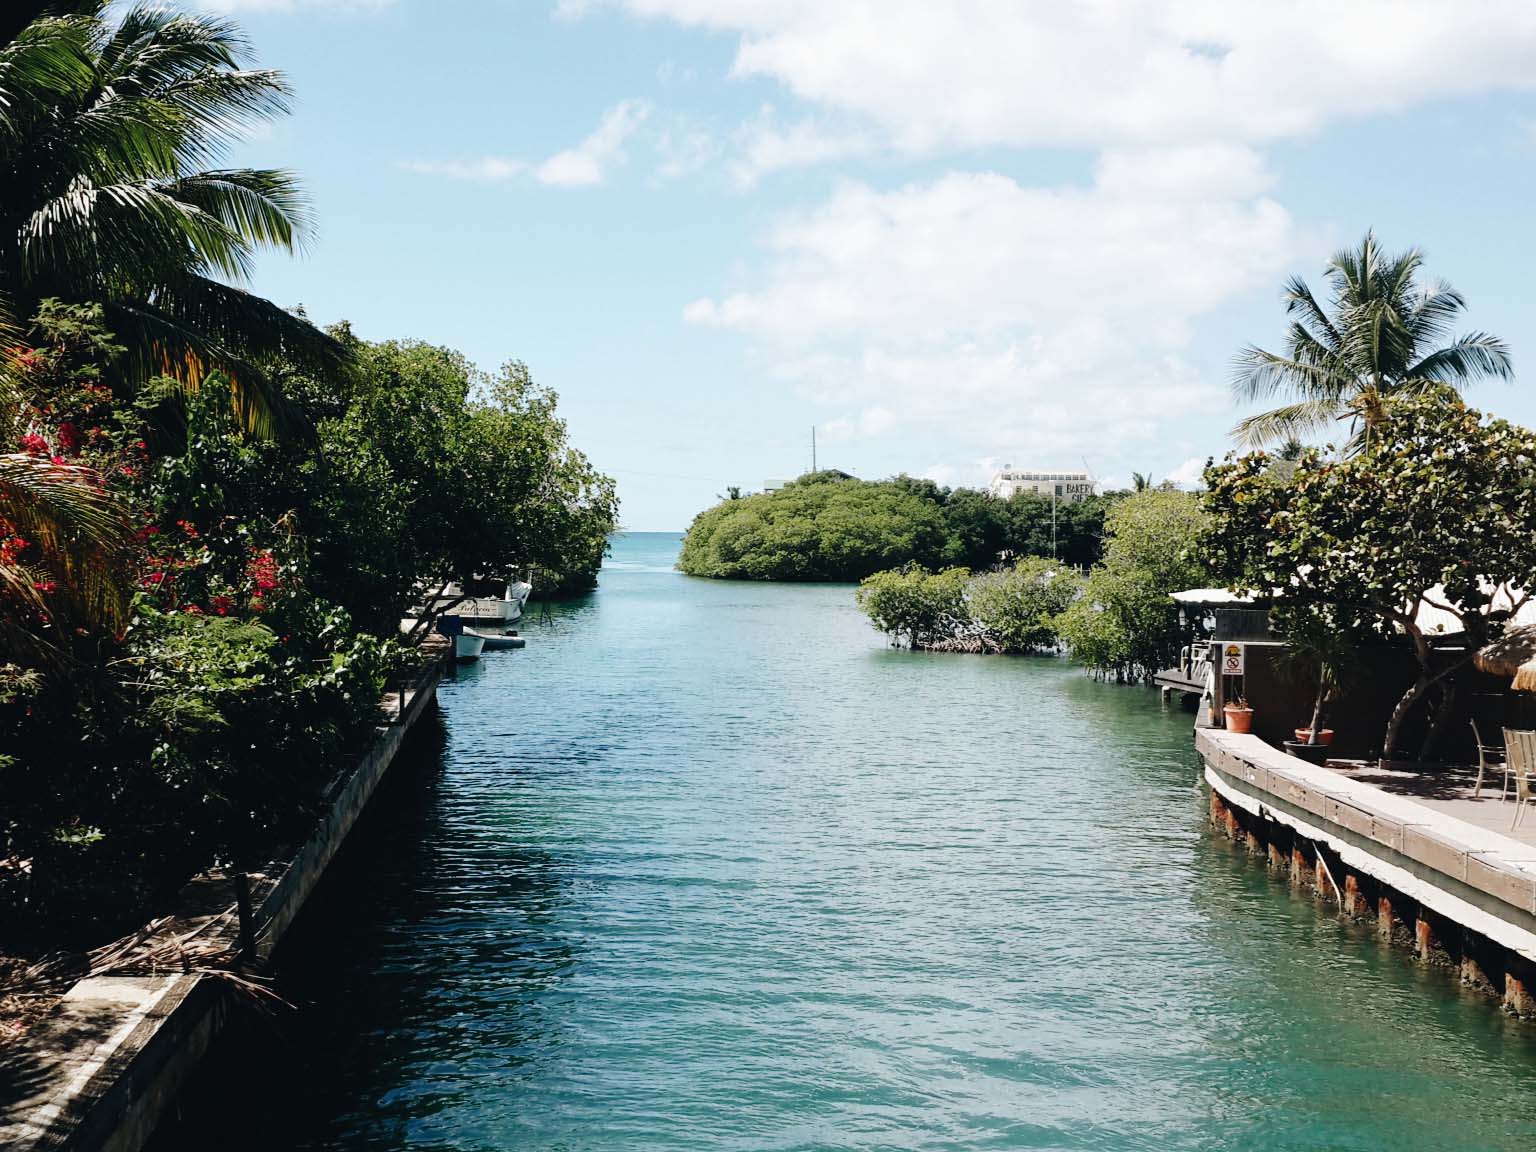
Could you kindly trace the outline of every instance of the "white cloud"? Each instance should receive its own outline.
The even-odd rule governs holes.
[[[676,179],[702,170],[710,165],[720,153],[720,145],[707,130],[681,120],[672,126],[657,132],[654,139],[656,159],[655,179],[662,182]]]
[[[1416,106],[1428,100],[1495,89],[1536,87],[1536,7],[1525,0],[1348,0],[1298,0],[1283,4],[1234,3],[1229,0],[1120,0],[1068,4],[1055,0],[976,0],[947,4],[907,0],[611,0],[634,14],[663,18],[739,36],[734,75],[775,79],[806,102],[827,111],[864,119],[903,151],[928,151],[996,145],[1090,147],[1226,142],[1257,143],[1311,133],[1334,121]],[[590,3],[562,0],[561,12],[578,16]]]
[[[1181,487],[1188,488],[1200,486],[1206,461],[1205,457],[1192,457],[1167,474],[1166,479]]]
[[[1223,388],[1199,378],[1184,358],[1193,323],[1238,292],[1274,281],[1298,249],[1298,233],[1285,209],[1260,193],[1269,179],[1259,159],[1247,149],[1209,146],[1184,149],[1115,151],[1103,157],[1093,185],[1034,188],[994,173],[956,173],[882,193],[860,183],[846,184],[815,211],[784,221],[767,239],[768,263],[745,288],[687,305],[690,322],[738,330],[753,339],[758,359],[829,411],[828,438],[876,437],[904,430],[946,436],[963,448],[1066,462],[1153,439],[1164,421],[1224,401]]]
[[[934,464],[927,468],[920,474],[920,478],[929,480],[941,486],[952,486],[959,471],[955,466],[947,464]]]
[[[401,170],[473,182],[496,182],[508,180],[530,171],[541,184],[563,187],[580,187],[601,184],[612,169],[626,161],[625,145],[651,114],[649,102],[628,98],[607,109],[595,130],[575,147],[556,153],[535,167],[520,159],[491,155],[447,161],[411,159],[397,162]],[[710,141],[702,133],[685,133],[676,137],[664,134],[657,143],[663,160],[659,170],[663,176],[678,175],[701,163]]]
[[[610,170],[625,160],[624,146],[650,114],[651,106],[644,100],[626,99],[613,106],[603,116],[597,128],[577,146],[554,155],[537,168],[536,177],[541,183],[566,187],[591,186],[602,182]]]
[[[411,160],[399,162],[398,167],[418,174],[439,175],[461,180],[481,182],[496,182],[509,179],[525,171],[528,167],[526,163],[518,160],[488,155],[471,159],[451,161],[429,161]]]
[[[738,155],[732,167],[734,175],[740,185],[751,186],[762,176],[783,169],[809,166],[868,153],[875,150],[877,143],[869,132],[851,129],[838,130],[808,119],[782,125],[772,105],[765,105],[755,119],[744,124],[737,134]]]

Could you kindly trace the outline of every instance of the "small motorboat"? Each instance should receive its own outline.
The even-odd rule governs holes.
[[[467,630],[454,637],[455,659],[461,663],[468,663],[478,659],[486,647],[485,638]]]
[[[501,631],[465,625],[465,635],[479,636],[483,641],[485,651],[524,648],[527,640],[522,637],[514,630]]]

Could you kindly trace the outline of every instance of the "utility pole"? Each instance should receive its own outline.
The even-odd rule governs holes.
[[[816,442],[816,429],[814,425],[811,428],[812,467],[812,473],[816,473],[817,467]]]

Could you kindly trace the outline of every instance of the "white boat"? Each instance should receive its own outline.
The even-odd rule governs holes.
[[[511,578],[503,582],[477,579],[470,582],[468,589],[457,583],[446,584],[426,602],[414,607],[400,625],[401,634],[412,635],[422,615],[430,608],[446,617],[458,617],[462,623],[462,634],[455,635],[456,658],[466,661],[475,659],[485,650],[499,650],[525,647],[526,641],[511,627],[520,619],[532,589],[531,581]]]
[[[514,631],[499,631],[465,625],[465,634],[480,637],[484,642],[484,649],[487,651],[522,648],[526,646],[526,640]]]
[[[486,645],[485,638],[471,631],[466,630],[454,636],[455,659],[459,662],[464,663],[471,662],[479,658]]]
[[[519,620],[532,590],[531,582],[509,579],[503,586],[500,582],[472,581],[468,589],[456,583],[446,584],[432,600],[432,606],[462,617],[468,626],[478,629],[493,631],[504,631]]]

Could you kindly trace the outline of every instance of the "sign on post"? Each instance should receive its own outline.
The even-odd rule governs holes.
[[[1225,676],[1243,676],[1245,669],[1245,645],[1238,643],[1222,643],[1221,674]]]

